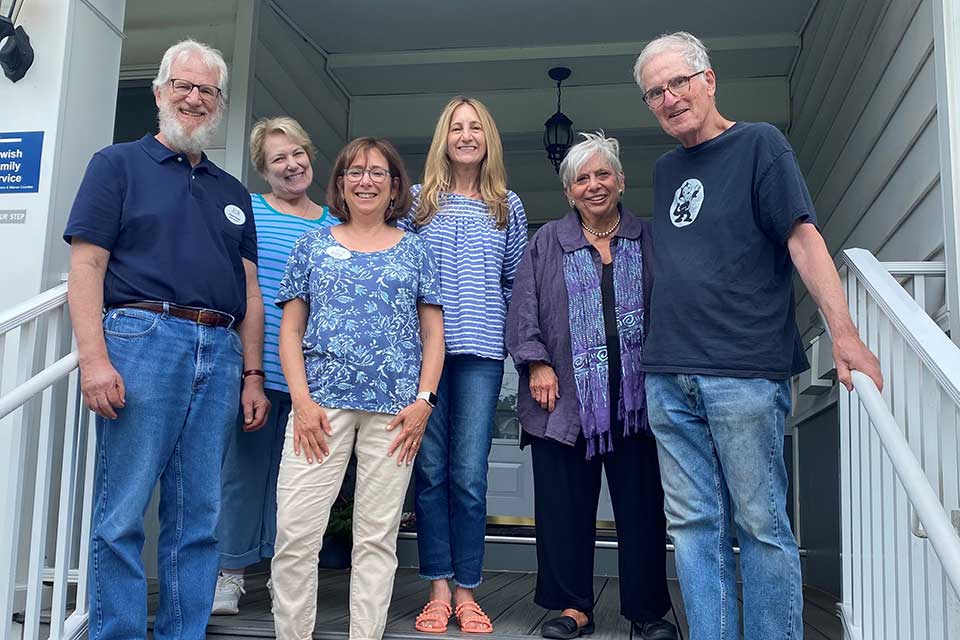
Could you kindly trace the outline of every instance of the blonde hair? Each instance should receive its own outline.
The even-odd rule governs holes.
[[[497,230],[506,228],[509,216],[509,206],[507,200],[506,177],[501,140],[497,127],[489,111],[479,100],[457,95],[447,103],[438,120],[425,164],[423,182],[418,206],[414,216],[415,225],[427,225],[440,207],[441,200],[452,187],[452,175],[451,164],[447,154],[447,139],[454,111],[462,104],[470,105],[476,112],[483,130],[486,144],[486,154],[480,165],[480,194],[494,219]]]
[[[309,136],[297,120],[292,117],[282,117],[264,118],[257,121],[251,131],[249,145],[250,160],[258,173],[263,174],[266,167],[266,159],[264,149],[264,145],[267,135],[278,133],[285,135],[292,141],[303,148],[312,164],[315,157],[315,148]]]

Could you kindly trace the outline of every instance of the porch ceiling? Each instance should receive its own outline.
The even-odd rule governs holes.
[[[715,70],[725,78],[756,78],[786,76],[799,45],[799,31],[813,1],[769,2],[762,0],[728,0],[719,11],[717,3],[698,0],[666,6],[661,2],[622,0],[559,2],[552,0],[489,0],[480,4],[459,1],[409,0],[402,2],[363,0],[319,9],[313,0],[275,0],[274,4],[330,54],[329,67],[352,96],[551,88],[553,84],[545,71],[561,63],[574,71],[566,86],[629,84],[633,59],[646,42],[662,32],[684,28],[704,38],[713,53]]]

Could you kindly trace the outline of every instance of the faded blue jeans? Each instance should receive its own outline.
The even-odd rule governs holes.
[[[127,399],[116,420],[97,419],[97,449],[89,569],[89,637],[93,640],[146,638],[147,631],[147,586],[141,555],[144,539],[144,518],[154,487],[160,482],[158,566],[159,570],[159,604],[152,636],[158,640],[203,638],[215,590],[218,562],[215,533],[220,503],[220,469],[228,432],[235,420],[239,404],[242,351],[239,336],[232,328],[203,326],[162,313],[130,308],[111,309],[102,321],[110,361],[123,378]]]
[[[453,355],[447,354],[438,390],[438,403],[431,415],[415,463],[415,498],[420,577],[429,580],[453,578],[460,587],[475,588],[481,583],[486,526],[486,502],[488,459],[491,447],[495,413],[503,375],[504,361],[470,355]]]
[[[243,414],[239,413],[231,431],[222,470],[222,505],[217,533],[221,569],[241,570],[264,559],[273,557],[276,534],[277,500],[277,481],[286,428],[292,406],[290,394],[282,391],[265,389],[271,407],[264,426],[253,432],[243,432]]]
[[[651,373],[645,377],[649,420],[657,440],[668,532],[676,547],[676,564],[692,640],[735,640],[740,638],[736,565],[733,551],[734,525],[740,548],[740,569],[743,585],[743,628],[745,640],[798,640],[802,638],[802,587],[798,549],[786,512],[787,475],[783,455],[785,419],[791,408],[790,380]]]

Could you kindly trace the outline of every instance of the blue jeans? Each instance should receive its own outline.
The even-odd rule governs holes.
[[[240,338],[233,329],[203,326],[161,313],[123,307],[109,311],[103,321],[108,356],[125,383],[126,403],[116,420],[97,419],[97,450],[89,568],[89,637],[95,640],[145,638],[147,631],[147,586],[141,556],[144,539],[144,516],[155,485],[160,482],[159,583],[159,603],[153,634],[156,639],[203,638],[215,588],[218,560],[215,533],[220,503],[220,469],[228,431],[235,418],[239,402],[242,353]]]
[[[786,512],[787,475],[783,455],[784,424],[791,405],[790,381],[677,374],[647,374],[646,385],[649,421],[657,440],[668,530],[676,546],[676,563],[692,640],[734,640],[740,637],[733,524],[741,550],[740,567],[743,585],[744,636],[746,640],[802,639],[802,587],[798,549]]]
[[[486,500],[488,461],[492,439],[495,413],[503,374],[503,361],[470,355],[453,355],[447,354],[438,390],[438,403],[431,415],[415,463],[416,518],[420,577],[429,580],[453,578],[460,587],[475,588],[481,583],[486,525]]]
[[[222,502],[217,534],[221,568],[233,570],[243,569],[265,558],[273,558],[276,535],[277,480],[286,427],[292,405],[289,393],[267,389],[266,394],[272,405],[265,424],[255,432],[244,432],[242,411],[231,431],[222,472]]]

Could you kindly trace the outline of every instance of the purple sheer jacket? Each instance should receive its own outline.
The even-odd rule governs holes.
[[[515,278],[512,300],[508,311],[505,340],[507,349],[519,373],[517,409],[521,426],[531,436],[552,439],[571,446],[575,443],[581,431],[573,368],[567,292],[564,279],[563,254],[585,247],[589,248],[599,274],[602,268],[599,252],[591,246],[583,234],[577,212],[571,211],[561,219],[549,222],[538,230],[528,245]],[[653,248],[652,225],[621,206],[621,223],[611,242],[611,252],[615,261],[618,238],[641,239],[643,265],[644,337],[649,329],[649,304],[653,283]],[[529,392],[529,363],[544,361],[553,368],[559,380],[559,395],[553,413],[542,409]]]

